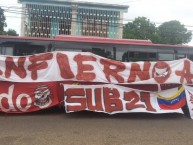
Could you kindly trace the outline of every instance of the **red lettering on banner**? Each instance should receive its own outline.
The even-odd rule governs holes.
[[[181,77],[180,80],[180,81],[183,85],[184,82],[184,78],[187,82],[187,83],[191,84],[192,83],[193,75],[191,72],[190,67],[191,69],[190,64],[190,62],[188,60],[184,60],[184,66],[182,70],[180,71],[177,70],[175,73],[176,73],[176,75]]]
[[[15,97],[16,101],[15,103],[13,97],[14,85],[11,85],[8,89],[8,93],[4,93],[0,94],[0,108],[3,112],[7,112],[16,111],[16,106],[20,111],[24,112],[26,111],[31,107],[32,101],[31,97],[27,94],[19,94],[16,98]],[[26,101],[22,99],[26,98]]]
[[[66,107],[66,110],[71,111],[77,111],[86,110],[86,101],[84,88],[73,88],[71,89],[67,89],[65,93],[67,97],[66,100],[66,102],[71,103],[77,103],[73,105],[66,105],[67,109]],[[78,103],[81,105],[76,105]]]
[[[154,112],[156,112],[156,109],[154,109],[151,103],[150,97],[150,93],[148,92],[140,92],[140,97],[142,102],[144,102],[146,106],[146,110]]]
[[[189,100],[192,105],[193,103],[193,95],[189,90],[188,92],[190,96],[190,100]],[[193,108],[191,109],[192,111],[193,109]]]
[[[133,82],[135,81],[137,76],[141,79],[139,80],[146,80],[150,79],[149,68],[150,70],[151,63],[149,62],[144,62],[143,70],[140,69],[140,65],[136,63],[131,63],[131,68],[130,75],[128,81],[129,82]]]
[[[57,62],[60,70],[61,77],[63,77],[65,79],[70,79],[74,78],[74,75],[72,71],[71,70],[68,58],[66,54],[61,53],[57,53],[56,58],[57,58]]]
[[[92,94],[92,89],[86,89],[87,104],[89,110],[94,111],[103,111],[102,101],[102,97],[101,94],[102,96],[101,90],[102,92],[101,88],[97,88],[94,90],[94,94]],[[93,101],[94,103],[96,105],[93,105]]]
[[[13,96],[14,85],[13,85],[9,87],[8,92],[9,93],[4,93],[0,94],[0,109],[4,112],[15,111],[16,110],[13,104],[12,96]]]
[[[3,73],[2,69],[1,71],[0,69],[0,75],[4,74]]]
[[[91,65],[87,64],[83,64],[83,62],[87,61],[87,62],[92,61],[96,61],[96,58],[92,56],[78,54],[78,55],[75,56],[74,59],[77,63],[77,67],[78,71],[77,69],[78,72],[76,77],[78,80],[91,81],[95,79],[96,78],[96,74],[93,72],[87,72],[89,71],[93,71],[94,69],[95,68]],[[93,62],[89,62],[91,63]]]
[[[112,88],[104,87],[103,89],[104,97],[105,111],[110,113],[116,111],[122,111],[123,109],[123,105],[121,100],[120,99],[120,94],[118,90],[114,88]]]
[[[103,111],[109,113],[125,111],[123,109],[125,104],[126,111],[127,110],[131,110],[139,108],[143,108],[147,110],[148,111],[156,112],[156,109],[152,106],[150,98],[150,93],[146,92],[139,92],[139,96],[138,93],[134,91],[124,92],[117,90],[119,89],[109,87],[97,88],[86,88],[82,87],[84,88],[69,88],[65,90],[65,94],[67,97],[65,102],[66,104],[66,110],[70,112],[85,110],[98,111]]]
[[[102,59],[101,58],[100,63],[104,65],[104,70],[103,70],[105,74],[106,78],[109,82],[111,82],[110,77],[111,76],[115,78],[118,82],[119,83],[124,83],[124,78],[120,75],[117,73],[124,71],[126,67],[125,67],[124,63],[119,62],[117,61],[105,59]],[[113,67],[115,68],[112,68]]]
[[[27,74],[25,68],[24,69],[24,65],[26,58],[24,57],[19,57],[18,60],[18,66],[15,64],[12,57],[7,57],[5,61],[6,67],[5,73],[5,77],[8,78],[11,76],[11,71],[13,70],[15,73],[16,74],[21,78],[25,78]]]
[[[18,97],[16,99],[16,104],[19,110],[23,112],[25,112],[31,107],[32,101],[31,97],[27,94],[22,94],[18,95]]]
[[[167,62],[160,62],[162,61],[158,62],[154,65],[152,74],[155,81],[160,84],[165,83],[170,76],[171,74],[171,69],[169,65],[170,64],[165,63]]]
[[[145,105],[143,104],[136,104],[139,102],[140,98],[136,92],[135,91],[131,91],[129,92],[125,92],[124,95],[124,100],[129,101],[131,102],[126,103],[126,109],[129,110],[135,109],[138,108],[145,108]]]
[[[53,58],[53,54],[51,53],[47,53],[45,54],[33,55],[29,57],[29,59],[32,63],[32,64],[28,66],[28,70],[31,71],[31,76],[33,80],[37,80],[38,76],[37,71],[40,70],[45,69],[49,66],[48,65],[46,61],[47,60],[51,60]]]

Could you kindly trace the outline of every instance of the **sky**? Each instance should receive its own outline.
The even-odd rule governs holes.
[[[193,0],[104,0],[75,0],[78,1],[82,1],[95,2],[111,4],[128,5],[129,7],[128,12],[124,14],[124,23],[131,21],[137,17],[142,16],[146,17],[152,22],[158,24],[172,20],[177,20],[181,22],[181,24],[184,24],[189,31],[190,29],[193,33],[193,7],[192,9],[193,4]],[[7,25],[6,31],[9,27],[9,29],[13,29],[20,33],[20,25],[21,21],[20,18],[21,16],[17,14],[5,12]],[[21,7],[21,4],[17,4],[17,0],[0,0],[0,6],[15,7]],[[193,40],[187,45],[192,45],[193,47]]]

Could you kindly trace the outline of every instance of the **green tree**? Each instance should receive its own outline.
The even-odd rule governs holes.
[[[138,17],[132,22],[130,22],[125,25],[123,29],[123,38],[134,39],[141,39],[146,40],[150,39],[151,41],[156,42],[158,38],[157,37],[157,29],[155,24],[150,22],[150,20],[145,17]]]
[[[173,21],[166,22],[159,26],[158,29],[159,39],[159,43],[166,44],[182,44],[190,42],[192,37],[192,33],[187,30],[184,25],[180,23],[180,22],[176,20],[171,20]]]
[[[4,33],[4,27],[6,27],[7,26],[5,20],[6,22],[5,14],[4,16],[4,11],[0,6],[0,35],[3,35]]]
[[[12,29],[8,29],[8,31],[4,33],[6,34],[4,35],[14,36],[18,36],[17,32],[16,31]]]

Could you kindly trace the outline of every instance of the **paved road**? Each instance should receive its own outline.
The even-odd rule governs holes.
[[[42,111],[34,113],[14,115],[0,114],[0,145],[69,145],[193,145],[193,120],[190,119],[179,114],[157,115],[143,114],[129,114],[109,115],[98,113],[87,112],[83,112],[67,114],[62,110],[51,109],[53,110]]]

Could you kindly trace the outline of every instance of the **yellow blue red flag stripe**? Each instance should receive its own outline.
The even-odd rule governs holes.
[[[171,97],[168,97],[166,98],[159,95],[158,96],[157,98],[158,102],[160,108],[165,110],[178,109],[182,107],[186,104],[186,98],[185,91],[184,87],[181,87],[176,94]]]

